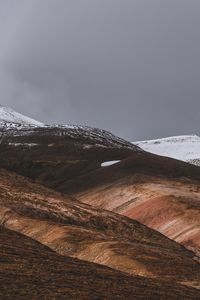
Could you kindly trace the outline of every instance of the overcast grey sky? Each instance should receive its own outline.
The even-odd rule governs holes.
[[[44,122],[51,123],[61,123],[84,124],[103,128],[111,131],[125,138],[137,140],[181,134],[200,133],[200,0],[16,0],[0,0],[0,103]]]

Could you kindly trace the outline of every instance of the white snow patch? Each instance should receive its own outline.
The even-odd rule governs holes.
[[[83,149],[87,149],[94,148],[94,145],[85,144],[84,146],[83,144]]]
[[[39,145],[40,144],[32,143],[8,143],[9,146],[14,146],[18,147],[19,146],[23,146],[34,147]]]
[[[101,167],[105,167],[110,166],[119,162],[121,161],[119,160],[115,160],[113,161],[109,161],[101,163]]]

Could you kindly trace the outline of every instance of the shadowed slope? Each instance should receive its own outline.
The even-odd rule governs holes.
[[[161,277],[165,280],[171,280],[193,286],[199,286],[200,278],[200,267],[198,263],[193,260],[194,254],[186,249],[156,232],[135,221],[111,212],[95,209],[74,199],[52,191],[37,184],[33,184],[26,179],[17,175],[1,170],[0,173],[0,221],[6,227],[18,231],[35,239],[48,246],[61,254],[99,263],[124,271],[131,274],[137,274],[147,277],[157,278]]]
[[[83,126],[46,126],[40,127],[20,125],[6,123],[4,126],[0,126],[0,165],[5,168],[11,170],[35,180],[52,188],[56,188],[61,185],[67,180],[74,179],[77,175],[85,174],[100,167],[101,162],[112,159],[120,159],[125,158],[134,153],[142,151],[140,148],[104,130]]]
[[[104,159],[104,157],[111,158],[115,157],[120,159],[126,157],[132,153],[142,151],[140,148],[127,141],[120,138],[107,131],[86,126],[76,126],[72,125],[60,126],[44,126],[40,127],[10,124],[9,123],[2,126],[0,125],[0,139],[1,145],[0,150],[4,155],[4,161],[9,157],[15,161],[16,158],[12,158],[9,154],[14,151],[20,160],[32,160],[40,158],[40,160],[51,161],[71,159],[78,159],[82,160],[86,159],[93,160]]]

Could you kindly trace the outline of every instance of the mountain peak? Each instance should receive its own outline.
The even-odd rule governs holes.
[[[40,126],[44,124],[42,123],[37,121],[13,110],[7,107],[5,107],[0,104],[0,122],[11,123],[17,124],[21,124],[26,125],[24,124],[31,125],[35,125]]]

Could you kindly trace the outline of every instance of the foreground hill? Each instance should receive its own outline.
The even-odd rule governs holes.
[[[17,175],[1,170],[0,173],[0,221],[3,226],[24,234],[46,245],[60,254],[69,256],[109,266],[133,275],[140,275],[147,278],[161,278],[165,281],[175,282],[195,287],[200,287],[200,265],[196,262],[196,258],[194,254],[178,244],[168,239],[155,231],[148,228],[138,222],[111,212],[102,210],[95,209],[74,199],[52,191],[41,186],[30,182],[26,179]]]
[[[156,154],[165,156],[185,161],[196,165],[200,165],[200,137],[196,135],[185,135],[181,136],[176,136],[158,139],[142,141],[133,144],[137,145],[146,151]]]
[[[200,297],[200,291],[179,285],[166,283],[159,280],[146,279],[136,276],[129,276],[117,271],[95,264],[86,262],[68,257],[64,257],[57,254],[41,244],[29,238],[0,226],[0,251],[1,255],[0,274],[0,298],[5,299],[104,299],[197,299]]]

